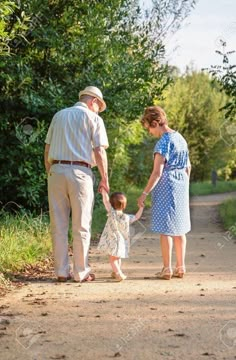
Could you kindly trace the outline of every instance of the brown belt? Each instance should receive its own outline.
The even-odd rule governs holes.
[[[59,160],[54,160],[53,159],[52,164],[61,164],[76,165],[85,166],[83,167],[91,168],[91,165],[85,162],[81,161],[75,161]]]

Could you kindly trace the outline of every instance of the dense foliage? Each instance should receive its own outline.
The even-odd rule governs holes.
[[[216,53],[222,57],[222,66],[211,66],[209,71],[218,82],[220,83],[222,91],[223,91],[227,94],[229,98],[226,104],[222,109],[225,113],[225,118],[230,121],[236,122],[236,65],[230,63],[230,56],[236,51],[226,51],[227,45],[225,41],[221,40],[222,50],[216,50]]]
[[[0,15],[0,55],[10,55],[11,49],[9,42],[17,42],[17,39],[20,35],[23,39],[28,29],[29,18],[23,11],[20,16],[21,17],[16,17],[16,21],[9,26],[9,20],[14,13],[18,6],[17,6],[19,2],[2,0],[1,2]]]
[[[236,64],[231,64],[231,55],[236,51],[227,51],[227,45],[225,41],[221,40],[221,50],[216,50],[216,53],[222,57],[222,66],[211,66],[209,71],[215,81],[220,84],[222,93],[223,92],[228,95],[228,99],[225,105],[220,109],[221,111],[223,120],[220,127],[221,136],[227,146],[228,152],[228,159],[227,164],[224,171],[226,178],[236,176]]]
[[[1,176],[1,203],[5,204],[12,200],[27,208],[38,209],[47,207],[46,178],[43,163],[44,138],[53,114],[62,108],[77,102],[79,90],[88,85],[95,85],[101,88],[109,108],[103,115],[108,131],[111,146],[109,151],[110,177],[113,188],[125,183],[131,160],[128,150],[131,143],[139,142],[142,130],[135,120],[139,117],[145,106],[152,104],[155,97],[160,97],[170,80],[167,66],[163,65],[164,49],[161,38],[165,31],[172,31],[180,26],[182,18],[186,16],[194,4],[194,0],[156,1],[145,18],[136,0],[104,0],[100,1],[56,0],[33,0],[21,1],[3,1],[4,9],[1,13],[0,34],[2,43],[6,44],[8,51],[1,51],[1,62],[0,85],[1,89],[0,138],[2,151],[0,156]],[[164,31],[167,18],[170,19],[168,28]],[[163,29],[160,32],[154,30]]]

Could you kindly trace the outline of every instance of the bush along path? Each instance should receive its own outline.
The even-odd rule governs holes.
[[[236,328],[235,307],[236,285],[236,265],[235,260],[236,240],[223,229],[219,217],[218,205],[228,196],[232,198],[232,194],[193,197],[191,205],[192,231],[188,234],[187,257],[187,274],[183,279],[173,278],[169,281],[155,279],[155,274],[161,267],[161,255],[158,238],[146,230],[149,223],[150,210],[146,210],[141,226],[134,231],[134,241],[129,259],[124,262],[124,270],[129,279],[117,284],[110,276],[111,271],[106,257],[102,255],[93,246],[90,255],[90,262],[97,277],[94,283],[57,283],[53,278],[51,263],[44,274],[36,274],[33,269],[28,269],[18,280],[25,285],[1,298],[0,311],[0,348],[1,358],[9,360],[87,359],[109,359],[116,357],[131,360],[151,359],[192,360],[201,359],[234,360],[236,352]]]

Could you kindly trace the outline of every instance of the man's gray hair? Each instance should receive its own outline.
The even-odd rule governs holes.
[[[92,95],[83,94],[85,95],[81,95],[79,99],[80,101],[85,103],[90,100],[96,97],[94,96],[90,96]]]

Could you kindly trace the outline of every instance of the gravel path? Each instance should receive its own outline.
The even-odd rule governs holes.
[[[187,273],[184,279],[158,280],[154,274],[161,268],[161,256],[158,238],[147,232],[143,233],[149,222],[149,211],[146,210],[142,225],[138,224],[135,231],[136,242],[132,246],[130,259],[124,262],[124,270],[129,279],[121,283],[114,282],[110,277],[110,269],[106,259],[92,247],[90,261],[98,279],[93,283],[75,283],[57,284],[50,275],[42,280],[32,279],[19,289],[9,293],[0,300],[0,360],[38,360],[59,359],[74,360],[111,359],[117,357],[130,360],[163,360],[236,359],[236,242],[231,233],[223,230],[219,220],[217,205],[226,198],[236,196],[236,193],[193,197],[191,204],[192,232],[188,235],[187,256]]]

